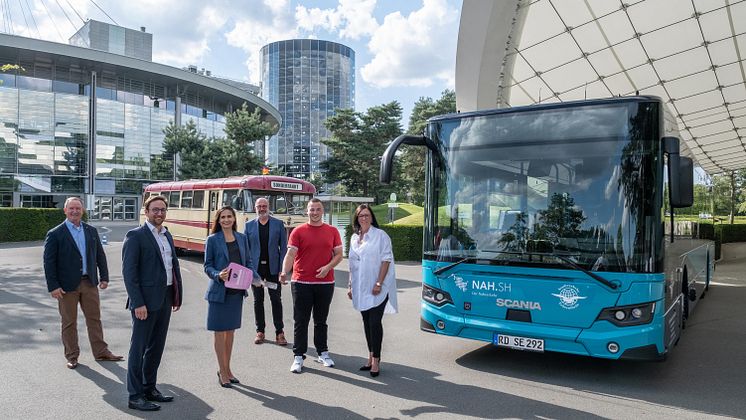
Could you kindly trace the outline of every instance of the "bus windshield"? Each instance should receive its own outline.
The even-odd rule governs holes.
[[[430,137],[440,146],[440,164],[435,166],[434,188],[428,204],[435,214],[425,230],[424,258],[452,262],[469,257],[491,264],[567,266],[560,259],[568,259],[584,269],[596,271],[651,272],[659,268],[662,229],[658,188],[662,188],[662,171],[655,170],[660,154],[660,142],[656,135],[659,107],[654,103],[622,103],[537,111],[510,112],[437,120],[430,123]]]
[[[269,202],[269,208],[273,214],[282,215],[304,215],[307,202],[311,199],[312,195],[308,194],[295,194],[278,191],[252,191],[251,194],[254,200],[262,197],[267,199]]]

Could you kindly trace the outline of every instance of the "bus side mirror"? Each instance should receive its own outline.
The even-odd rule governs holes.
[[[693,206],[693,163],[692,159],[680,156],[680,148],[679,139],[675,137],[663,137],[663,144],[664,152],[668,154],[668,166],[669,194],[670,204],[672,208],[681,208]]]
[[[679,166],[678,164],[679,179],[678,194],[675,201],[672,195],[671,203],[672,207],[679,208],[692,207],[694,199],[693,184],[693,162],[691,158],[683,157],[679,157]]]
[[[437,158],[438,151],[437,147],[430,138],[424,136],[408,135],[404,134],[397,137],[387,148],[382,156],[380,166],[379,181],[383,184],[390,184],[393,170],[393,160],[396,153],[401,144],[421,146],[425,146],[433,152]]]

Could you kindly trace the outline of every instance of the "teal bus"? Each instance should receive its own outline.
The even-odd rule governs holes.
[[[693,205],[693,162],[662,99],[648,95],[560,103],[452,114],[430,118],[423,136],[403,135],[392,141],[382,157],[380,178],[382,183],[390,183],[396,151],[402,143],[427,147],[426,188],[422,266],[421,330],[433,333],[489,342],[499,347],[538,352],[551,351],[611,359],[663,359],[677,342],[688,317],[709,286],[714,266],[713,242],[676,234],[674,219],[675,209]]]

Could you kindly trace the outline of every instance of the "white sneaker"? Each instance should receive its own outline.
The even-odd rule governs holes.
[[[290,371],[294,373],[301,373],[303,364],[303,356],[294,356],[294,360],[291,366]]]
[[[332,367],[334,366],[334,362],[329,355],[328,351],[325,351],[321,353],[318,358],[318,362],[322,363],[326,367]]]

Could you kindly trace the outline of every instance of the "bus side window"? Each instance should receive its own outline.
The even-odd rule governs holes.
[[[210,211],[214,211],[218,209],[218,192],[216,191],[211,191],[210,196]]]
[[[280,214],[284,214],[288,213],[288,207],[286,199],[284,195],[279,195],[275,197],[275,201],[274,212]]]
[[[241,193],[241,197],[243,198],[243,211],[248,212],[255,212],[254,203],[254,197],[251,191],[247,190],[243,190]]]
[[[237,200],[238,196],[238,190],[233,189],[231,190],[224,190],[222,196],[222,206],[230,206],[235,208],[233,209],[239,210],[235,207],[238,202]]]
[[[192,208],[192,205],[193,191],[182,191],[181,202],[181,208]]]
[[[169,198],[169,202],[168,207],[171,208],[179,208],[180,204],[180,200],[181,192],[179,191],[172,191]]]
[[[203,209],[204,207],[204,191],[194,191],[193,197],[192,200],[192,208],[199,209]]]

